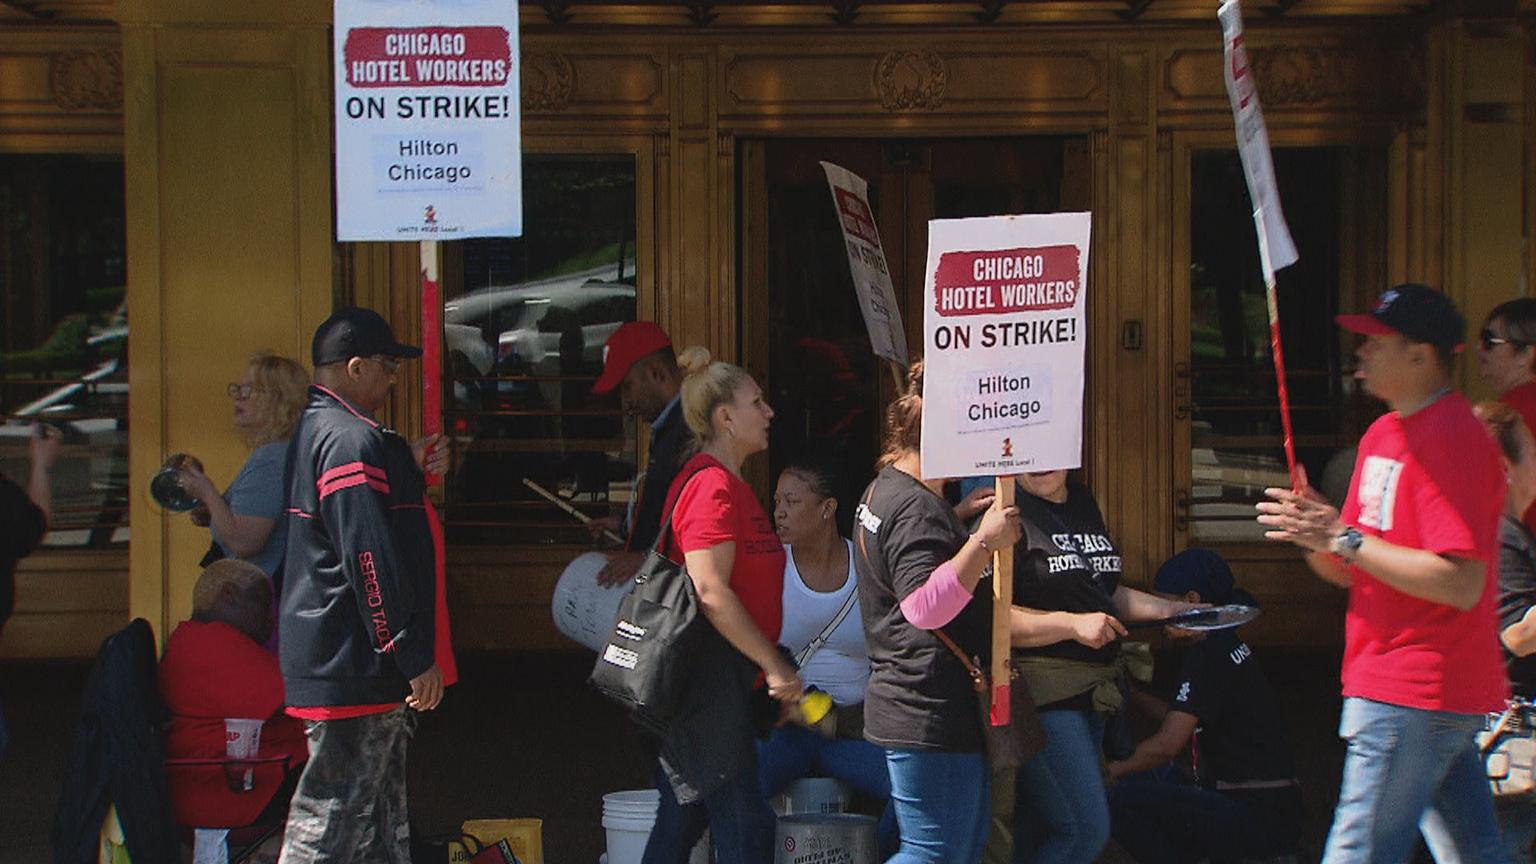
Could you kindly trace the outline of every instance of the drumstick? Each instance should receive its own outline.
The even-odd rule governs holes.
[[[554,493],[541,486],[529,478],[524,477],[523,482],[527,487],[557,506],[584,525],[591,525],[593,520],[585,514]],[[625,540],[610,529],[604,528],[600,531],[605,537],[619,544],[625,544]]]

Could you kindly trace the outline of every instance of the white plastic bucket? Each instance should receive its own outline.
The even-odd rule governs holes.
[[[597,574],[608,564],[608,556],[600,552],[587,552],[572,560],[564,570],[554,590],[552,600],[552,614],[557,627],[562,634],[594,651],[601,651],[612,632],[619,605],[631,586],[626,583],[611,587],[599,586],[596,581]]]
[[[780,864],[816,864],[820,862],[837,862],[841,864],[877,864],[876,819],[870,816],[837,813],[789,815],[779,818],[777,825],[775,863]]]
[[[607,835],[606,864],[639,864],[655,820],[660,795],[656,789],[618,791],[604,795],[602,825]],[[689,864],[709,864],[710,856],[707,832],[692,851]]]
[[[839,779],[823,777],[806,777],[793,782],[781,795],[776,797],[773,802],[775,812],[780,815],[841,813],[846,810],[850,794],[849,787]]]

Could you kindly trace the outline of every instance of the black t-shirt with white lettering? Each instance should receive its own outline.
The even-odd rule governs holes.
[[[1168,707],[1195,716],[1198,720],[1195,745],[1196,771],[1203,784],[1292,779],[1295,775],[1293,758],[1278,697],[1264,675],[1250,648],[1234,630],[1211,633],[1190,648],[1181,669],[1179,684]]]
[[[855,514],[854,527],[859,600],[871,671],[864,702],[865,738],[887,748],[977,752],[983,748],[972,682],[963,664],[933,634],[906,621],[899,601],[924,585],[934,570],[956,554],[969,534],[948,503],[905,472],[886,467],[877,476]],[[943,630],[986,668],[990,635],[991,585],[983,580],[973,599]]]
[[[1080,483],[1068,481],[1066,501],[1058,504],[1029,494],[1020,488],[1016,498],[1025,534],[1015,547],[1014,604],[1041,610],[1079,613],[1102,612],[1112,614],[1111,598],[1118,587],[1122,568],[1120,553],[1109,538],[1100,510],[1090,491]],[[1112,663],[1119,654],[1118,640],[1096,650],[1069,640],[1020,652],[1092,662]]]

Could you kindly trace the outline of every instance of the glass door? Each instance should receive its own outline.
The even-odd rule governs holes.
[[[1253,508],[1267,486],[1288,486],[1265,296],[1246,183],[1237,152],[1222,146],[1202,147],[1198,142],[1182,150],[1183,176],[1173,180],[1186,197],[1175,216],[1175,439],[1177,443],[1174,512],[1175,546],[1220,547],[1230,557],[1295,558],[1289,549],[1265,542]],[[1334,315],[1362,307],[1385,286],[1385,152],[1351,146],[1276,147],[1274,161],[1287,220],[1301,259],[1278,274],[1278,297],[1297,458],[1315,487],[1337,502],[1344,497],[1353,463],[1354,443],[1381,407],[1360,392],[1353,378],[1355,338],[1334,326]]]

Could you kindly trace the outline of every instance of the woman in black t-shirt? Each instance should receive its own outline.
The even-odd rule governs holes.
[[[1118,709],[1121,696],[1118,686],[1119,638],[1127,634],[1122,620],[1155,620],[1193,608],[1193,604],[1168,600],[1121,585],[1122,562],[1089,489],[1068,479],[1065,470],[1020,475],[1018,505],[1026,539],[1015,547],[1015,662],[1039,709],[1047,746],[1018,772],[1015,861],[1037,864],[1079,864],[1094,860],[1108,840],[1110,825],[1106,793],[1099,767],[1105,717]]]
[[[989,826],[988,769],[974,692],[966,669],[936,635],[940,628],[968,654],[986,656],[990,639],[990,592],[975,590],[991,559],[991,550],[1006,549],[1020,538],[1016,509],[988,509],[972,535],[934,486],[920,480],[918,451],[921,419],[921,363],[909,373],[909,392],[891,405],[887,422],[887,442],[879,474],[866,491],[854,517],[859,598],[871,669],[865,700],[865,737],[884,748],[900,835],[900,850],[885,864],[974,864],[979,860]]]

